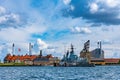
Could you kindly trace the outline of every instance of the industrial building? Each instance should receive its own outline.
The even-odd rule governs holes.
[[[98,48],[95,49],[90,52],[91,54],[91,63],[94,63],[96,65],[105,65],[104,55],[104,51],[102,50],[102,46],[101,41],[97,43],[98,47]]]
[[[42,56],[42,50],[40,50],[40,54],[41,55],[37,56],[38,57],[33,60],[33,65],[47,66],[54,66],[54,64],[58,65],[60,61],[61,60],[57,58],[59,57],[53,57],[52,54],[46,55],[47,56]]]

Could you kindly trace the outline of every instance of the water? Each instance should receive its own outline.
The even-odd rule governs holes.
[[[120,66],[98,66],[96,67],[0,67],[0,80],[120,80]]]

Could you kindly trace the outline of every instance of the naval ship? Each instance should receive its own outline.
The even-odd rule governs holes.
[[[68,50],[66,53],[66,55],[65,53],[59,64],[60,67],[92,67],[96,66],[92,63],[90,63],[90,51],[89,50],[90,40],[88,40],[84,45],[84,47],[82,51],[81,50],[79,58],[76,54],[75,56],[74,49],[74,48],[72,44],[71,43],[71,47],[70,50],[71,48],[70,53]]]

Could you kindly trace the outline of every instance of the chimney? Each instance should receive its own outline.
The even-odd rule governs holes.
[[[102,49],[101,40],[100,43],[100,54],[102,54]]]
[[[13,42],[12,47],[12,56],[15,52],[15,46]]]
[[[98,40],[97,45],[97,47],[100,48],[100,42]]]
[[[30,42],[29,45],[29,55],[32,55],[31,44]]]
[[[40,50],[40,56],[42,56],[42,50]]]

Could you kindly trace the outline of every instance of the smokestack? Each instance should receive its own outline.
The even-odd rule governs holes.
[[[99,44],[100,42],[100,54],[102,54],[102,45],[100,40]]]
[[[100,42],[97,42],[97,46],[99,49],[99,46]]]
[[[42,50],[40,50],[40,56],[42,56]]]
[[[32,47],[30,42],[29,44],[29,55],[32,55],[32,52],[31,47]]]
[[[15,50],[14,46],[15,47],[14,43],[13,42],[12,49],[12,56],[14,54]]]

